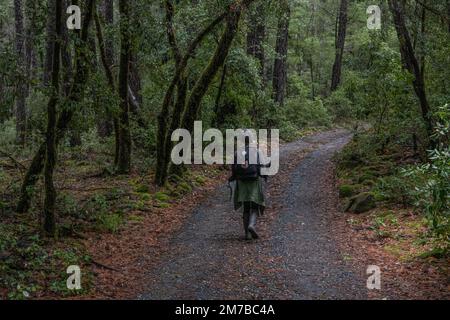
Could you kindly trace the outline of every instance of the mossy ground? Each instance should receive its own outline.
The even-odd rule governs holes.
[[[400,169],[407,165],[421,160],[409,150],[405,149],[399,153],[398,147],[381,151],[366,142],[370,133],[356,139],[346,147],[336,159],[337,163],[337,171],[338,189],[343,209],[351,197],[369,192],[374,196],[376,207],[363,215],[350,214],[347,221],[350,226],[369,231],[371,239],[382,242],[384,251],[403,261],[408,261],[422,257],[437,256],[442,253],[440,249],[449,245],[437,239],[431,234],[424,216],[414,205],[408,191],[414,188],[414,182],[402,175]],[[449,254],[443,254],[440,258],[446,258]]]

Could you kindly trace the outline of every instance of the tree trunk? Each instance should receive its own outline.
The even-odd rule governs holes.
[[[225,30],[221,38],[214,54],[207,66],[204,70],[194,86],[187,102],[184,112],[179,112],[185,104],[178,102],[172,113],[172,121],[171,130],[177,128],[177,123],[181,124],[181,127],[193,132],[194,124],[195,120],[197,120],[200,108],[201,102],[215,76],[220,68],[222,67],[227,56],[233,40],[237,32],[239,20],[242,12],[238,10],[234,12],[231,12],[227,19]],[[163,174],[162,178],[163,184],[166,180],[170,162],[171,147],[172,145],[169,134],[168,134],[165,141],[164,150],[165,157],[162,169]],[[180,122],[179,121],[179,114],[184,114]],[[182,103],[186,97],[184,95]]]
[[[215,101],[215,124],[216,128],[220,127],[224,122],[225,118],[225,114],[223,113],[224,109],[222,108],[221,107],[221,101],[226,82],[227,72],[227,64],[225,63],[222,69],[222,73],[220,82]]]
[[[106,25],[109,27],[113,26],[114,22],[114,0],[104,0],[103,7],[103,13]],[[105,36],[105,43],[106,57],[107,61],[110,66],[114,65],[115,57],[114,52],[114,41],[109,36]]]
[[[165,141],[166,158],[165,161],[167,167],[164,168],[167,172],[179,174],[182,170],[183,166],[170,166],[170,151],[174,145],[171,139],[172,134],[175,130],[179,128],[181,123],[182,117],[182,112],[176,112],[176,110],[182,111],[186,103],[187,94],[188,86],[188,78],[186,74],[183,74],[177,87],[177,99],[175,104],[170,127]]]
[[[141,105],[142,105],[143,99],[141,93],[142,88],[141,77],[140,75],[137,54],[133,52],[130,57],[130,71],[129,78],[130,102],[130,108],[133,108],[132,112],[136,114],[138,113]]]
[[[133,114],[138,114],[140,107],[143,102],[143,98],[141,94],[142,86],[141,80],[141,76],[139,70],[139,61],[138,54],[133,46],[130,53],[129,87],[130,103],[130,108]],[[139,19],[139,15],[137,11],[136,4],[136,0],[132,0],[131,3],[132,23],[135,29],[139,30],[141,28],[141,24]]]
[[[110,136],[113,130],[115,135],[115,155],[114,164],[116,167],[118,160],[119,145],[118,128],[119,128],[118,121],[116,115],[111,115],[108,109],[106,113],[106,118],[101,121],[100,128],[99,132],[101,137],[105,137]],[[114,42],[108,34],[106,34],[104,40],[104,57],[105,61],[102,61],[105,69],[108,68],[110,75],[106,75],[109,78],[116,79],[111,70],[115,63],[114,48]],[[103,14],[106,25],[110,28],[114,23],[114,0],[104,0],[103,5]],[[115,92],[115,85],[113,86],[110,85],[112,92]],[[111,83],[111,79],[107,80]],[[114,79],[112,83],[116,83]],[[99,46],[103,45],[99,43]],[[97,28],[101,27],[99,25]]]
[[[21,75],[26,75],[26,53],[24,31],[24,23],[23,4],[22,0],[14,0],[15,24],[15,46],[17,57],[17,65]],[[23,78],[18,85],[16,96],[15,114],[16,116],[16,142],[20,145],[24,145],[26,136],[26,96],[27,88],[26,83],[29,79]]]
[[[247,53],[255,58],[259,61],[260,65],[260,70],[262,79],[264,84],[266,83],[265,70],[265,54],[263,45],[266,34],[264,8],[263,4],[260,4],[249,15],[247,39]]]
[[[335,44],[335,60],[332,71],[331,92],[336,91],[341,81],[342,63],[343,56],[346,36],[347,29],[348,15],[348,0],[341,0],[338,18],[337,22],[337,26]]]
[[[120,20],[121,46],[118,90],[120,99],[119,132],[119,148],[117,170],[118,174],[125,174],[129,173],[131,164],[131,138],[129,124],[129,109],[128,92],[130,55],[131,45],[130,22],[130,6],[127,0],[119,0]]]
[[[425,81],[424,76],[425,78],[426,60],[426,52],[425,48],[426,48],[425,40],[427,29],[426,31],[426,26],[427,12],[425,7],[422,8],[421,22],[420,39],[421,52],[419,60],[420,62],[420,68],[423,79],[423,81]],[[425,5],[428,1],[424,0],[423,0]]]
[[[247,0],[240,3],[236,3],[230,6],[228,13],[224,16],[226,19],[226,26],[213,56],[197,81],[194,86],[185,107],[181,121],[181,127],[192,131],[194,123],[198,116],[201,102],[215,76],[220,68],[222,67],[227,56],[233,40],[237,32],[239,20],[241,16],[242,10],[248,7],[252,0]],[[170,157],[170,150],[166,147],[170,145],[167,141],[170,137],[167,133],[167,117],[160,114],[159,133],[158,138],[162,138],[163,143],[158,146],[158,155],[157,168],[155,180],[160,185],[164,185],[167,179]],[[168,111],[174,88],[178,84],[186,66],[189,57],[206,34],[210,32],[222,19],[221,15],[197,37],[188,49],[188,53],[182,58],[174,78],[167,92],[163,105],[163,109]],[[175,107],[171,116],[176,119],[176,113],[181,111]],[[164,136],[160,135],[164,130]]]
[[[88,0],[86,13],[83,22],[79,46],[79,50],[76,50],[75,63],[76,67],[70,93],[66,99],[62,110],[59,116],[56,126],[56,145],[58,145],[64,137],[75,112],[76,104],[82,100],[84,91],[88,76],[88,57],[86,51],[89,28],[92,18],[95,0]],[[26,213],[29,209],[32,197],[32,190],[38,179],[43,169],[46,153],[46,142],[43,142],[35,154],[22,183],[21,189],[21,193],[17,208],[17,213]]]
[[[101,59],[106,75],[112,93],[116,92],[115,77],[112,71],[114,64],[114,42],[106,34],[104,37],[101,27],[99,15],[96,11],[95,18],[95,24],[97,32],[97,38]],[[105,138],[110,136],[114,129],[115,137],[115,154],[114,165],[117,166],[117,157],[119,153],[118,132],[119,125],[116,116],[111,114],[110,113],[108,108],[106,108],[105,117],[99,121],[98,129],[98,133],[101,138]],[[102,15],[107,26],[112,26],[114,23],[114,0],[104,0],[102,7]]]
[[[43,232],[44,230],[45,235],[52,237],[56,236],[55,208],[56,196],[56,191],[54,186],[53,177],[54,170],[56,163],[56,108],[59,98],[59,81],[60,59],[61,19],[62,4],[60,0],[56,0],[55,12],[53,13],[55,17],[55,35],[52,53],[53,60],[52,73],[52,91],[47,108],[47,120],[46,143],[46,156],[44,168],[44,180],[45,191]]]
[[[43,83],[45,87],[49,85],[52,70],[53,62],[53,46],[55,35],[54,30],[55,22],[55,18],[53,14],[55,11],[56,4],[56,0],[47,0],[47,12],[48,12],[46,28],[46,45],[44,66],[43,75]]]
[[[70,48],[68,31],[66,26],[63,23],[61,26],[61,36],[62,40],[61,47],[61,54],[62,66],[64,71],[63,76],[63,91],[65,96],[68,96],[70,92],[71,82],[73,74],[72,62],[72,58]],[[63,10],[68,6],[70,2],[68,0],[64,0],[63,3],[64,3]]]
[[[314,100],[315,100],[316,95],[315,84],[315,73],[314,66],[315,68],[314,62],[312,56],[310,56],[308,60],[308,62],[310,69],[311,90],[311,99]]]
[[[118,145],[118,135],[116,129],[118,125],[117,117],[116,117],[110,113],[109,108],[106,108],[105,116],[101,119],[99,119],[98,126],[98,132],[99,136],[103,138],[111,136],[113,129],[116,134],[115,145],[115,156],[114,165],[117,165]],[[103,44],[99,43],[99,47],[103,45],[104,55],[104,59],[106,59],[106,62],[102,61],[103,66],[105,67],[105,62],[108,67],[111,71],[114,64],[114,43],[110,37],[107,34],[103,40],[103,33],[102,38]],[[101,15],[103,18],[107,26],[112,26],[114,23],[114,5],[113,0],[104,0],[102,3]],[[98,37],[98,30],[97,32],[97,39]],[[111,92],[115,92],[115,88],[114,90]]]
[[[62,26],[61,37],[61,52],[63,85],[62,90],[66,98],[70,93],[71,86],[72,82],[73,73],[72,58],[70,50],[69,37],[68,30],[64,23]],[[70,126],[69,131],[69,143],[70,147],[74,147],[82,145],[81,133],[79,129],[74,126]],[[67,8],[70,2],[67,0],[63,0],[63,8]]]
[[[290,9],[288,1],[284,0],[281,3],[281,16],[279,17],[278,26],[276,46],[276,56],[274,64],[273,77],[273,98],[279,105],[283,105],[285,97],[287,84],[287,66],[288,44],[289,29],[290,15]]]
[[[215,52],[207,66],[203,71],[200,77],[194,86],[188,100],[185,113],[184,114],[182,122],[182,127],[187,129],[192,132],[194,127],[194,122],[198,119],[198,115],[201,102],[215,76],[220,68],[222,67],[227,56],[233,40],[237,32],[239,22],[241,15],[241,10],[237,9],[236,11],[231,11],[226,20],[226,26]]]
[[[450,0],[447,0],[447,17],[448,31],[450,34]]]
[[[172,103],[174,92],[181,80],[184,76],[188,61],[193,55],[197,47],[202,41],[218,24],[224,20],[228,13],[228,12],[223,13],[215,19],[201,32],[198,35],[189,46],[184,56],[182,58],[178,47],[176,45],[175,33],[172,24],[172,20],[173,8],[170,1],[166,1],[166,23],[168,38],[175,56],[176,66],[175,73],[165,94],[160,112],[158,116],[157,147],[157,157],[155,181],[158,185],[163,185],[167,174],[165,159],[167,159],[165,152],[166,140],[168,136],[170,112],[170,107]],[[179,112],[183,112],[183,110],[179,110]]]
[[[25,3],[26,30],[25,48],[26,66],[26,70],[27,80],[33,79],[34,75],[33,69],[36,64],[36,53],[34,48],[38,22],[37,15],[36,0],[26,0]],[[30,83],[28,80],[26,89],[26,95],[28,98],[29,94]]]
[[[105,137],[110,136],[113,130],[116,134],[116,138],[118,138],[118,121],[116,115],[110,115],[108,111],[105,120],[104,118],[101,124],[100,136]],[[115,58],[114,41],[106,33],[105,37],[104,42],[106,64],[111,70],[115,62]],[[114,23],[114,0],[104,0],[103,5],[103,12],[104,20],[107,26],[111,27]],[[118,145],[118,139],[116,139],[115,154],[115,165],[117,165]],[[113,75],[112,71],[110,75]],[[111,92],[115,92],[115,88],[114,90]]]
[[[400,46],[400,51],[405,68],[414,76],[413,84],[414,90],[419,100],[423,119],[429,139],[431,138],[433,131],[432,117],[430,107],[427,98],[423,73],[421,69],[418,61],[415,55],[410,35],[406,26],[403,5],[397,0],[389,0],[389,5],[393,18]]]
[[[109,86],[112,93],[116,92],[116,82],[115,77],[112,71],[112,62],[113,57],[109,55],[106,47],[107,43],[104,39],[100,21],[97,12],[95,15],[95,21],[98,41],[101,60],[107,77]],[[119,131],[119,121],[117,115],[113,113],[112,117],[113,121],[113,125],[115,136],[115,146],[114,163],[114,167],[117,167],[118,163],[119,149],[120,142]],[[109,123],[106,120],[105,123]]]

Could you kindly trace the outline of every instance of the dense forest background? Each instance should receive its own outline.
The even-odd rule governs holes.
[[[352,203],[354,196],[369,196],[384,206],[413,208],[425,221],[425,243],[430,244],[434,256],[448,253],[450,166],[449,144],[450,98],[450,0],[402,0],[374,1],[352,0],[222,0],[218,1],[176,0],[171,1],[131,0],[0,0],[0,287],[6,288],[0,293],[13,298],[23,298],[44,288],[56,294],[67,293],[61,278],[66,270],[49,272],[70,261],[92,262],[81,246],[70,247],[83,232],[117,232],[127,219],[127,211],[145,211],[149,207],[169,208],[171,198],[185,196],[210,175],[191,168],[172,166],[169,161],[172,131],[179,127],[192,130],[194,120],[203,120],[203,128],[279,128],[282,141],[293,141],[310,132],[343,125],[356,133],[353,141],[337,159],[341,196]],[[81,30],[68,30],[66,9],[73,4],[81,6]],[[377,4],[381,10],[381,28],[370,30],[367,8]],[[37,269],[53,280],[46,286],[29,280]]]

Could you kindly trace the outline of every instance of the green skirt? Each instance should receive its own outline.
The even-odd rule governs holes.
[[[259,210],[262,215],[263,212],[265,207],[266,207],[264,195],[263,184],[262,179],[258,178],[257,180],[253,181],[242,181],[238,180],[235,182],[234,195],[234,206],[235,210],[239,209],[243,206],[244,202],[251,202],[259,207]]]

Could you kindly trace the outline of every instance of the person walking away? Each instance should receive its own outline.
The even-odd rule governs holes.
[[[238,210],[243,207],[243,221],[245,236],[246,240],[258,239],[259,237],[256,231],[257,217],[263,215],[266,206],[265,201],[262,178],[263,179],[267,180],[267,177],[261,177],[261,167],[259,151],[255,142],[251,146],[249,137],[246,137],[244,150],[238,150],[238,152],[242,152],[245,156],[245,164],[237,164],[237,154],[235,154],[231,177],[229,178],[229,182],[235,182],[234,195],[233,201],[235,210]],[[250,152],[256,152],[257,156],[257,164],[250,164]]]

